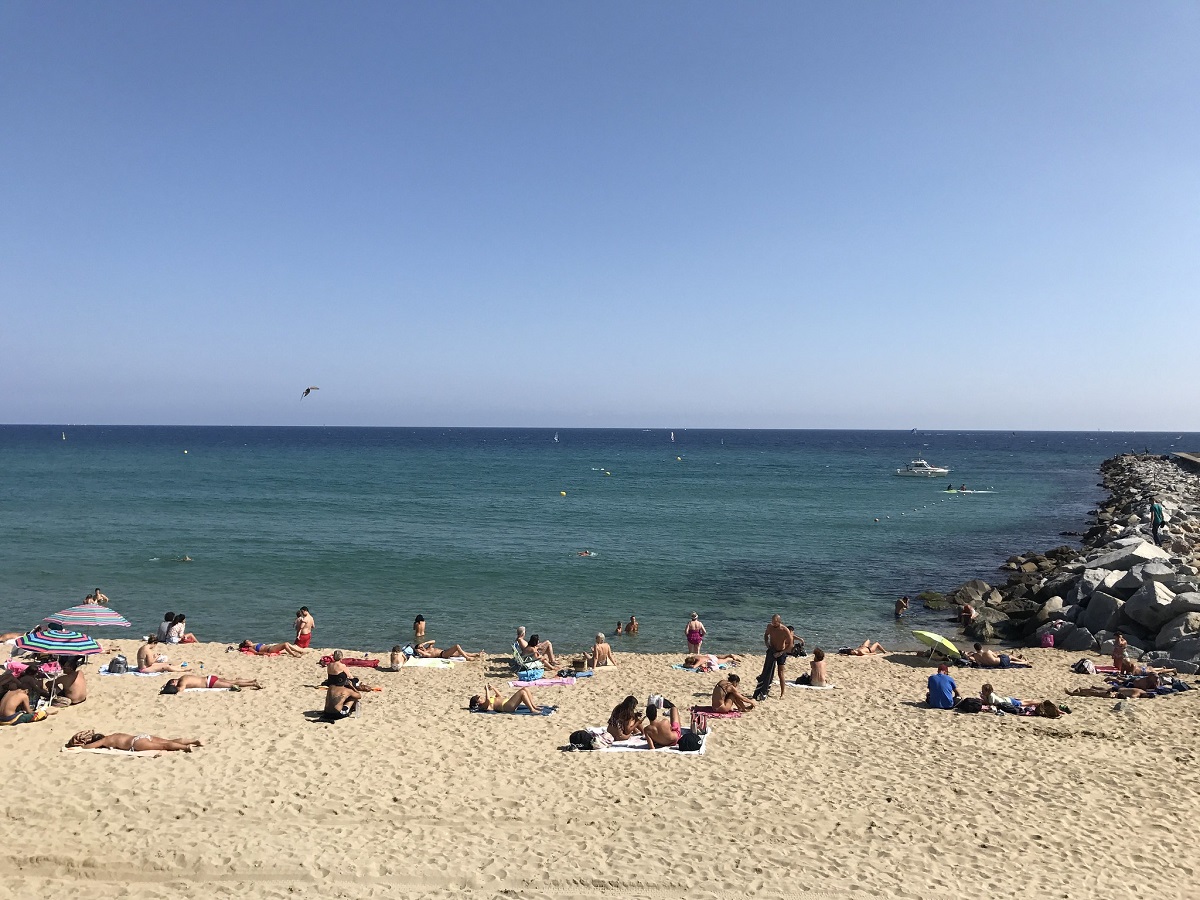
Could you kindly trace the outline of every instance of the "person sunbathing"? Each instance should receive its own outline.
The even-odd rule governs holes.
[[[1178,675],[1177,669],[1164,667],[1156,667],[1146,664],[1142,664],[1130,658],[1127,657],[1122,659],[1122,663],[1117,672],[1122,675],[1147,675],[1151,674],[1162,675]]]
[[[844,648],[838,651],[841,655],[862,656],[889,652],[878,642],[873,642],[867,639],[860,646],[853,648]]]
[[[421,658],[435,658],[448,659],[462,657],[472,661],[484,657],[484,652],[470,653],[464,650],[459,643],[452,647],[444,649],[435,648],[435,640],[430,640],[414,647],[414,655]]]
[[[306,651],[288,642],[269,644],[261,642],[253,642],[247,639],[239,644],[238,649],[243,652],[248,652],[257,655],[271,655],[277,653],[285,653],[293,657],[301,657]]]
[[[730,674],[715,685],[712,694],[710,704],[713,712],[729,712],[736,709],[742,712],[752,710],[755,706],[754,701],[744,696],[739,690],[740,678],[737,674]]]
[[[485,689],[483,695],[473,695],[469,701],[469,708],[473,711],[486,711],[508,713],[513,713],[524,706],[533,713],[541,713],[542,708],[536,704],[529,689],[521,686],[514,694],[506,698],[485,682]]]
[[[980,698],[983,705],[1021,714],[1051,718],[1059,718],[1063,711],[1070,712],[1049,700],[1037,701],[1024,701],[1018,698],[1001,696],[996,694],[991,684],[984,684],[981,689]]]
[[[56,679],[55,684],[57,695],[53,701],[53,706],[64,707],[81,704],[87,700],[87,689],[86,682],[83,672],[79,669],[82,657],[64,657],[61,662],[63,673]]]
[[[642,719],[636,696],[629,695],[613,709],[607,724],[607,732],[616,740],[626,740],[642,731]]]
[[[818,647],[814,650],[810,667],[810,672],[800,676],[797,683],[813,687],[828,687],[828,678],[826,670],[825,655],[823,648]]]
[[[611,646],[606,640],[603,633],[598,632],[595,637],[595,642],[591,651],[585,654],[586,665],[590,668],[594,669],[600,666],[616,666],[615,660]]]
[[[262,685],[256,680],[247,680],[227,679],[217,675],[184,675],[167,681],[161,690],[161,694],[176,694],[189,689],[224,689],[234,691],[239,691],[245,688],[256,690],[262,690]]]
[[[997,653],[990,649],[983,648],[982,644],[977,642],[973,646],[973,651],[966,654],[968,660],[981,667],[1009,667],[1014,656],[1019,660],[1024,660],[1019,654]]]
[[[522,653],[540,660],[549,668],[558,668],[558,662],[554,653],[553,646],[550,641],[540,641],[540,635],[535,634],[526,639],[525,634],[526,630],[523,625],[517,629],[516,644]]]
[[[170,664],[166,656],[157,654],[157,642],[156,638],[152,638],[140,647],[137,656],[137,671],[141,673],[172,672],[179,672],[184,671],[182,667]]]
[[[30,704],[28,691],[22,688],[14,688],[9,690],[0,697],[0,725],[13,725],[29,723],[44,720],[48,714],[43,710],[35,711]]]
[[[1115,699],[1135,699],[1150,696],[1155,692],[1148,691],[1138,688],[1119,688],[1115,686],[1090,686],[1083,688],[1070,688],[1065,692],[1071,696],[1093,697]]]
[[[74,734],[65,746],[71,749],[77,748],[88,749],[113,749],[133,752],[138,751],[181,751],[191,753],[193,748],[202,747],[203,743],[199,740],[179,738],[174,739],[164,738],[144,733],[136,735],[118,733],[103,735],[88,729]]]
[[[713,654],[699,655],[692,654],[684,657],[683,663],[685,667],[705,672],[718,671],[722,664],[731,665],[738,665],[741,661],[740,657],[732,654],[717,655]]]
[[[320,718],[325,721],[335,722],[353,714],[358,710],[362,695],[359,691],[349,684],[342,684],[328,686],[325,704]]]
[[[648,749],[653,750],[659,747],[667,747],[676,745],[682,735],[679,710],[669,700],[663,699],[663,707],[669,711],[669,721],[659,717],[660,709],[655,705],[648,706],[646,710],[646,723],[642,728],[642,735],[648,745]]]

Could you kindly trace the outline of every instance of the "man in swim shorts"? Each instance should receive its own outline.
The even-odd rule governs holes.
[[[785,676],[784,672],[786,662],[794,645],[794,635],[782,622],[781,615],[775,614],[764,632],[764,640],[766,651],[763,669],[759,676],[754,695],[754,700],[765,700],[769,695],[772,679],[777,671],[780,688],[780,697],[784,694]]]
[[[181,667],[170,664],[166,657],[158,655],[158,641],[152,637],[148,642],[140,647],[137,656],[137,669],[138,673],[178,672],[183,671]]]
[[[682,735],[679,711],[670,701],[663,699],[663,707],[669,710],[670,717],[669,721],[663,719],[658,716],[660,711],[657,705],[648,706],[646,712],[646,721],[642,728],[642,734],[648,744],[648,749],[652,750],[658,747],[667,747],[676,745]]]
[[[262,685],[256,680],[248,680],[226,679],[217,675],[202,676],[198,675],[184,675],[168,681],[159,693],[166,694],[176,694],[189,689],[215,689],[238,690],[245,688],[256,690],[262,690]]]
[[[303,606],[298,610],[295,622],[296,633],[295,646],[305,649],[309,647],[312,639],[312,633],[315,627],[315,620],[311,614],[307,606]]]

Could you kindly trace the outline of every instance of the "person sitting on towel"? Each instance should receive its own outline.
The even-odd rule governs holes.
[[[168,681],[161,690],[162,694],[176,694],[189,689],[221,689],[238,691],[244,688],[256,690],[262,690],[262,685],[256,680],[245,680],[227,679],[217,675],[183,675]]]
[[[352,686],[348,684],[328,686],[326,700],[321,719],[325,721],[337,721],[353,714],[357,709],[363,695]]]
[[[638,702],[635,696],[629,695],[613,709],[607,724],[607,730],[614,740],[627,740],[635,734],[640,734],[642,729],[642,716],[638,708]]]
[[[754,700],[744,696],[740,691],[740,677],[736,674],[729,674],[714,687],[711,698],[711,708],[713,712],[730,712],[736,709],[742,712],[752,710],[755,706]]]
[[[824,649],[819,647],[814,650],[810,667],[810,672],[800,676],[797,683],[814,687],[828,687],[828,682],[826,670],[825,655]]]
[[[662,703],[664,708],[669,710],[669,721],[659,717],[660,710],[657,705],[649,705],[646,710],[646,722],[642,728],[642,734],[646,741],[650,750],[660,747],[668,747],[676,745],[682,735],[682,730],[678,708],[668,700],[664,699]]]
[[[615,660],[611,646],[606,640],[603,632],[597,632],[593,648],[585,656],[588,667],[594,669],[601,666],[616,666]]]
[[[509,713],[514,713],[523,705],[531,712],[536,714],[542,711],[541,707],[536,704],[529,689],[521,686],[511,697],[506,698],[485,682],[485,690],[483,695],[473,695],[469,701],[469,708],[473,711],[487,711]]]
[[[153,637],[139,648],[137,656],[137,669],[138,673],[178,672],[183,671],[182,667],[170,664],[166,656],[158,655],[158,641]]]
[[[87,689],[85,676],[79,667],[83,657],[63,657],[61,664],[63,672],[56,680],[57,695],[53,701],[53,705],[57,707],[65,707],[79,704],[85,702],[87,698]]]

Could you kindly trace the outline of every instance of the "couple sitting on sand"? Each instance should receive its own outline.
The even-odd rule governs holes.
[[[667,699],[659,697],[653,698],[656,702],[647,705],[644,718],[639,710],[637,698],[630,694],[612,711],[607,726],[607,731],[616,741],[627,740],[636,735],[641,735],[650,750],[677,745],[682,735],[679,709]],[[664,719],[662,713],[665,708],[670,716]]]

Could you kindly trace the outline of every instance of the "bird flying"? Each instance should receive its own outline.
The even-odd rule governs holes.
[[[319,390],[319,387],[315,386],[308,386],[303,392],[301,398],[302,400],[306,397],[313,391]]]

